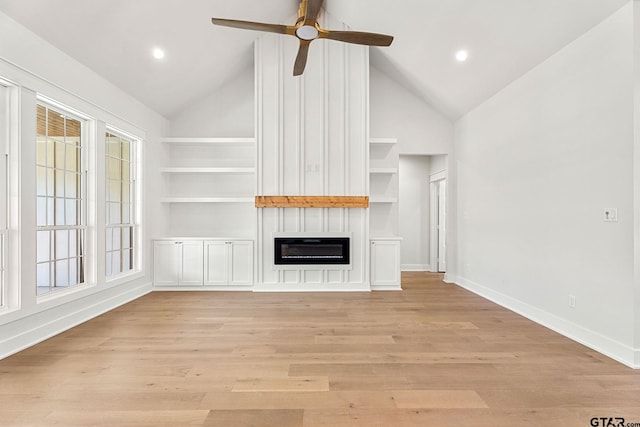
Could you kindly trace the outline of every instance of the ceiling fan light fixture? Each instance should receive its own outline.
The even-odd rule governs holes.
[[[317,38],[319,34],[318,29],[314,26],[308,25],[304,25],[296,29],[296,33],[297,37],[303,40],[313,40]]]

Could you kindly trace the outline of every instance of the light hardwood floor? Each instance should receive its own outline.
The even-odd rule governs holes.
[[[0,362],[0,426],[52,425],[73,426],[434,426],[565,426],[588,427],[592,417],[624,417],[627,423],[640,423],[640,373],[620,364],[453,285],[442,283],[440,274],[403,273],[403,292],[346,293],[294,293],[276,294],[204,292],[155,292]]]

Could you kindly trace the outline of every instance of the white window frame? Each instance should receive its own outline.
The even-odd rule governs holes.
[[[6,268],[7,259],[6,254],[8,231],[4,229],[0,231],[0,310],[6,308],[6,283],[7,279]]]
[[[0,217],[0,310],[5,310],[8,306],[8,267],[9,219],[10,200],[9,202],[10,170],[9,148],[10,144],[10,87],[0,79],[0,160],[1,164],[0,173],[2,176],[0,178],[0,210],[2,210]]]
[[[70,261],[72,258],[70,254],[67,258],[61,259],[51,255],[51,246],[55,247],[54,242],[50,243],[48,262],[54,269],[49,271],[49,291],[41,293],[37,290],[37,299],[45,299],[53,295],[58,295],[77,290],[90,282],[90,268],[91,264],[88,231],[88,182],[87,178],[89,161],[89,119],[75,111],[44,98],[38,97],[37,106],[42,106],[80,122],[80,166],[78,170],[80,177],[80,188],[78,193],[79,209],[79,225],[64,225],[56,224],[38,225],[36,217],[36,235],[40,232],[47,232],[52,235],[57,232],[74,230],[82,235],[77,241],[82,242],[82,251],[74,259],[82,258],[82,267],[79,271],[83,279],[77,283],[59,287],[55,286],[56,276],[55,265],[57,259]],[[40,264],[46,263],[36,259],[36,270]],[[57,192],[54,187],[53,197],[55,202]],[[37,282],[38,275],[36,271],[36,287],[41,288]],[[38,166],[37,159],[33,159],[36,163],[36,174]],[[36,239],[36,248],[38,248],[38,239]],[[37,201],[38,196],[36,193],[36,207]]]
[[[142,248],[141,244],[140,210],[141,201],[139,196],[140,192],[138,175],[139,171],[140,148],[140,139],[126,132],[111,126],[107,125],[105,135],[105,171],[104,175],[105,197],[104,207],[105,219],[104,233],[105,239],[104,255],[105,269],[105,277],[107,282],[119,281],[130,276],[136,275],[142,271],[141,256]],[[109,178],[108,161],[111,157],[108,151],[107,134],[126,140],[130,143],[130,178],[131,185],[130,194],[131,206],[129,210],[130,219],[129,223],[110,223],[108,210],[110,206],[109,187],[110,182]],[[109,230],[132,228],[132,234],[130,238],[129,247],[132,252],[130,269],[122,272],[122,258],[120,260],[120,271],[116,273],[112,272],[113,261],[110,268],[108,264],[110,259],[109,255],[118,252],[122,255],[122,238],[120,238],[119,250],[115,250],[113,245],[109,248]]]

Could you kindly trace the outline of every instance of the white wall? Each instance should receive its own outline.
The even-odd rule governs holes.
[[[429,240],[430,232],[429,228],[430,208],[430,193],[429,176],[431,172],[431,156],[400,156],[399,169],[399,224],[400,237],[402,237],[401,250],[401,258],[402,270],[426,271],[430,269],[430,244]]]
[[[456,125],[457,215],[457,236],[458,260],[450,275],[463,285],[629,364],[633,364],[634,327],[633,192],[633,7],[631,3],[582,36],[460,120]],[[617,207],[620,221],[612,223],[603,222],[603,209]],[[576,309],[568,306],[569,294],[576,296]]]
[[[440,172],[447,171],[447,155],[435,155],[433,156],[429,156],[431,174],[435,174]]]
[[[436,110],[375,67],[371,67],[370,74],[370,132],[372,137],[392,137],[398,139],[400,154],[447,154],[451,152],[453,147],[453,124]]]
[[[255,108],[254,97],[254,67],[250,67],[214,92],[205,96],[202,100],[187,107],[171,118],[171,135],[182,137],[249,137],[254,136],[255,130],[254,112]]]
[[[154,180],[158,175],[154,165],[159,136],[166,132],[168,123],[165,119],[17,23],[0,12],[0,40],[12,42],[0,43],[0,75],[15,84],[16,115],[14,119],[15,130],[20,132],[12,148],[11,157],[20,161],[13,163],[21,180],[12,180],[12,219],[9,293],[10,309],[0,311],[0,358],[28,346],[150,291],[151,287],[150,252],[149,234],[162,225],[163,219],[154,213],[157,202]],[[143,139],[143,170],[144,202],[143,214],[144,270],[135,280],[106,283],[99,273],[92,286],[41,301],[35,301],[35,107],[37,94],[46,96],[95,118],[99,130],[106,123],[131,133]],[[97,234],[96,257],[98,261],[98,272],[103,271],[104,250],[100,243],[105,239]],[[102,211],[96,214],[99,222]]]

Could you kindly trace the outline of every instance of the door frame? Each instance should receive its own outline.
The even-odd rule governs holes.
[[[438,257],[439,250],[438,229],[438,224],[437,220],[439,207],[439,194],[438,187],[443,180],[446,187],[447,171],[445,170],[430,175],[430,220],[429,218],[430,228],[429,236],[430,242],[429,246],[430,270],[432,272],[439,272]],[[445,203],[445,218],[446,216],[446,201]],[[444,196],[447,197],[446,191]]]

